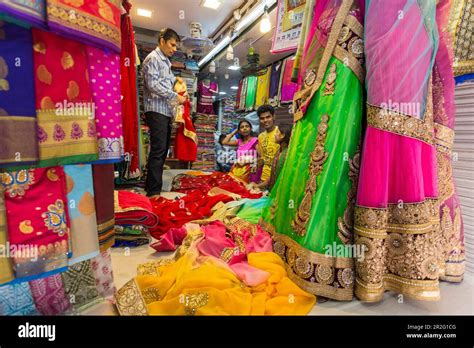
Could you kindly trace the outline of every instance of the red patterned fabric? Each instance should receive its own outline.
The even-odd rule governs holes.
[[[158,217],[154,214],[150,199],[145,196],[128,191],[115,191],[115,225],[141,225],[150,228],[155,228],[158,222]]]
[[[39,279],[29,282],[30,287],[36,308],[43,315],[58,315],[62,314],[71,308],[71,303],[66,295],[62,278],[60,274],[56,274],[45,278]]]
[[[182,116],[179,119],[175,120],[180,123],[180,125],[176,132],[175,145],[175,155],[179,160],[184,161],[192,162],[196,161],[197,157],[197,138],[196,131],[191,119],[191,106],[189,98],[183,106]]]

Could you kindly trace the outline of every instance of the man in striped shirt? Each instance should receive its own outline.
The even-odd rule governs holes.
[[[150,137],[151,147],[148,159],[148,166],[146,184],[145,189],[148,197],[156,197],[161,194],[163,169],[170,145],[170,139],[173,116],[173,110],[175,105],[185,103],[186,97],[179,95],[172,90],[177,79],[172,73],[171,66],[169,59],[177,50],[177,44],[180,40],[179,35],[172,29],[167,28],[160,31],[158,47],[147,56],[143,63],[144,89],[144,106],[147,123],[150,129]]]

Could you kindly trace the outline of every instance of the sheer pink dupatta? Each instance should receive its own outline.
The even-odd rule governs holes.
[[[452,0],[440,0],[437,6],[436,18],[440,39],[439,47],[436,57],[433,72],[433,97],[435,130],[438,170],[438,180],[440,208],[441,245],[443,258],[441,265],[440,279],[453,282],[459,282],[463,279],[465,267],[464,233],[460,205],[456,192],[453,178],[452,163],[452,155],[454,136],[455,110],[454,95],[455,81],[453,75],[453,50],[451,38],[447,29],[452,2]]]

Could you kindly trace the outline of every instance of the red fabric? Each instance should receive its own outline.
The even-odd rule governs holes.
[[[123,129],[125,160],[128,162],[126,166],[125,178],[129,179],[138,178],[140,174],[138,151],[138,108],[136,80],[136,65],[135,42],[133,29],[129,14],[132,6],[127,0],[123,0],[123,6],[128,12],[122,15],[121,22],[121,54],[120,58],[121,62],[121,77],[122,107]]]
[[[183,175],[179,175],[173,180],[172,191],[180,192],[190,194],[190,193],[199,192],[205,194],[214,187],[218,187],[232,193],[238,194],[245,198],[252,198],[250,199],[260,198],[262,194],[253,194],[248,191],[243,184],[237,181],[228,175],[220,172],[213,172],[212,174],[199,176]]]
[[[176,250],[177,246],[180,245],[187,234],[187,230],[183,227],[179,228],[172,228],[166,233],[160,237],[159,241],[155,242],[150,246],[157,251],[172,251]]]
[[[158,217],[153,212],[153,208],[149,198],[145,196],[128,191],[117,191],[115,198],[115,224],[120,225],[142,225],[149,228],[153,228],[157,226],[158,222]]]
[[[190,114],[191,106],[189,98],[184,105],[183,118],[182,122],[177,130],[176,134],[175,143],[175,155],[179,160],[184,161],[193,162],[197,160],[197,140],[196,131],[192,122]],[[185,129],[187,134],[185,134]]]
[[[212,215],[211,212],[212,207],[220,202],[226,203],[234,199],[224,194],[213,196],[208,196],[199,191],[195,191],[178,200],[171,200],[161,197],[151,201],[153,206],[153,212],[158,216],[159,224],[154,228],[150,229],[150,233],[154,238],[158,239],[172,228],[179,228],[188,222],[199,219],[203,219]]]

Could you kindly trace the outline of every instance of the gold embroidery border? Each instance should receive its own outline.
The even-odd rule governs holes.
[[[122,288],[120,288],[114,296],[116,302],[115,304],[118,310],[120,315],[125,316],[144,316],[148,315],[145,299],[143,297],[141,293],[138,285],[135,278],[126,283]]]
[[[455,131],[452,129],[439,123],[434,122],[435,134],[435,139],[438,150],[447,154],[451,154],[453,147],[454,143]]]
[[[328,38],[328,41],[318,68],[315,83],[309,88],[304,88],[301,90],[296,92],[294,98],[294,104],[293,109],[295,110],[294,117],[294,123],[305,116],[301,108],[304,104],[309,103],[314,95],[320,87],[325,75],[329,61],[337,44],[339,34],[343,26],[344,22],[350,11],[354,0],[343,0],[339,10],[334,20],[332,28]]]
[[[49,21],[68,27],[72,27],[73,29],[85,34],[110,42],[119,50],[121,49],[121,41],[120,22],[116,26],[107,21],[101,19],[86,12],[85,12],[78,8],[72,8],[57,1],[53,0],[47,0],[47,16]],[[73,10],[77,18],[75,23],[69,19],[68,13]],[[86,22],[90,20],[91,25],[89,28],[86,23]],[[79,24],[79,19],[82,19],[85,23]],[[97,25],[97,30],[93,30],[95,25]]]
[[[377,129],[399,135],[416,139],[424,142],[430,145],[434,144],[433,124],[429,120],[428,115],[423,121],[415,117],[407,115],[367,103],[367,121],[368,125]]]

